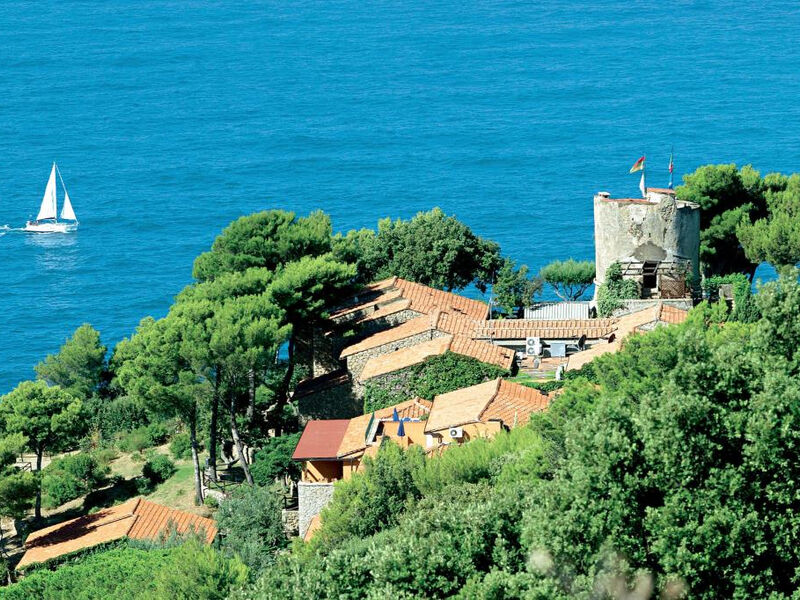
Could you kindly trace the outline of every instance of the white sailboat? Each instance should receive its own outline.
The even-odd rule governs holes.
[[[78,224],[71,202],[60,172],[54,161],[37,217],[32,221],[26,222],[25,231],[40,233],[63,233],[76,229]],[[56,173],[61,183],[64,196],[60,219],[58,218],[56,184]]]

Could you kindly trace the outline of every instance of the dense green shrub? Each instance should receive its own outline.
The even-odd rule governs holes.
[[[721,285],[730,284],[733,292],[733,310],[726,316],[726,320],[750,323],[757,321],[760,315],[755,299],[752,293],[752,283],[746,275],[738,273],[721,276],[715,276],[706,278],[703,283],[703,294],[711,301],[718,300],[718,292]]]
[[[152,484],[156,484],[164,482],[175,473],[176,469],[174,462],[167,456],[163,454],[155,454],[148,458],[143,466],[142,473],[145,478]]]
[[[3,600],[74,600],[78,598],[113,598],[117,600],[132,600],[145,597],[154,591],[153,575],[159,568],[166,568],[169,564],[170,550],[160,550],[150,552],[125,548],[119,548],[91,555],[77,564],[65,565],[54,571],[46,570],[39,570],[30,574],[19,582],[6,588],[2,594]]]
[[[624,306],[624,300],[639,298],[639,291],[637,283],[635,281],[623,278],[621,266],[617,261],[610,265],[606,271],[604,283],[598,288],[597,295],[597,306],[598,316],[603,317],[610,317],[614,311]]]
[[[42,470],[42,489],[43,505],[47,508],[55,508],[69,501],[80,497],[105,484],[110,470],[106,455],[101,456],[93,453],[80,452],[53,461]]]
[[[255,454],[254,461],[251,467],[251,473],[256,484],[263,486],[271,485],[277,479],[287,476],[297,480],[301,474],[299,464],[291,459],[300,437],[300,432],[267,439],[261,449]]]
[[[429,358],[417,365],[412,366],[386,382],[373,381],[366,385],[364,395],[365,401],[364,412],[367,413],[407,400],[416,396],[430,400],[438,395],[510,374],[505,369],[448,351],[442,355]]]
[[[281,599],[290,598],[443,598],[455,595],[468,580],[488,571],[493,564],[513,572],[523,569],[525,555],[519,544],[521,517],[524,506],[517,493],[497,494],[487,484],[458,486],[444,494],[422,500],[410,511],[391,514],[398,527],[362,538],[352,536],[336,546],[303,558],[288,557],[266,572],[261,580],[245,592],[237,594],[235,598]]]
[[[120,450],[126,452],[142,452],[143,450],[164,444],[175,429],[173,421],[165,421],[163,422],[154,422],[142,427],[133,430],[128,433],[121,436],[117,445]]]
[[[530,428],[521,427],[508,432],[502,432],[493,439],[477,439],[460,446],[454,446],[435,459],[425,461],[413,474],[413,481],[423,495],[445,494],[462,484],[493,480],[498,483],[524,478],[529,479],[537,478],[547,472],[549,467],[545,446],[540,435]]]
[[[171,454],[175,460],[183,460],[191,458],[192,449],[190,435],[184,432],[182,432],[174,435],[171,439],[169,447]]]
[[[173,600],[179,598],[225,599],[230,591],[246,583],[247,569],[238,559],[224,557],[210,547],[190,541],[185,544],[167,549],[146,550],[131,548],[117,548],[88,555],[74,564],[66,564],[54,571],[44,569],[35,571],[17,583],[5,588],[0,595],[5,600],[64,600],[113,598],[117,600]]]
[[[328,542],[336,542],[351,537],[362,537],[396,524],[408,502],[420,497],[420,492],[413,480],[413,473],[421,468],[425,459],[421,448],[414,446],[405,451],[391,441],[382,446],[375,459],[365,458],[365,473],[336,484],[332,502],[322,511],[322,519],[325,525],[320,537]]]
[[[154,591],[153,598],[160,600],[172,600],[182,598],[195,598],[205,600],[225,600],[231,591],[244,585],[248,578],[248,569],[237,556],[227,557],[210,547],[192,540],[173,549],[170,568],[157,569],[154,579]]]
[[[110,440],[120,433],[128,432],[147,425],[150,420],[143,404],[140,400],[127,396],[120,396],[112,399],[97,397],[92,398],[89,402],[89,410],[93,417],[93,424],[101,433],[103,439]]]
[[[216,516],[220,529],[223,534],[222,549],[230,556],[238,555],[247,566],[255,573],[259,573],[274,562],[276,552],[286,545],[287,541],[282,522],[282,487],[275,485],[267,487],[245,485],[236,490],[232,497],[222,503]]]

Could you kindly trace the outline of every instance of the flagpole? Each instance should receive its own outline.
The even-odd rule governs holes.
[[[669,189],[673,189],[674,187],[673,173],[674,167],[673,154],[674,156],[674,146],[671,146],[671,150],[669,167],[670,177],[669,185]]]
[[[646,199],[647,195],[646,174],[646,155],[642,154],[645,158],[644,162],[643,163],[643,176],[644,186],[643,184],[644,189],[643,194]]]

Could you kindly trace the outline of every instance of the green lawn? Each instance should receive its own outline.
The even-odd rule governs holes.
[[[548,372],[542,376],[534,377],[527,373],[520,372],[515,376],[507,379],[510,381],[521,384],[540,383],[555,380],[555,371],[551,372]]]

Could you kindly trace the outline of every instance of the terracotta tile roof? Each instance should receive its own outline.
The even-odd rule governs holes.
[[[497,393],[480,415],[480,421],[485,421],[493,419],[499,419],[506,425],[510,427],[526,424],[530,419],[531,413],[545,410],[550,403],[550,396],[536,389],[501,379]]]
[[[688,317],[688,311],[683,309],[667,305],[662,305],[658,317],[658,321],[668,324],[676,324],[683,323]]]
[[[400,370],[422,362],[429,357],[444,354],[447,350],[507,369],[513,365],[514,357],[513,351],[484,342],[473,340],[460,336],[447,335],[438,338],[385,354],[373,357],[365,365],[360,376],[360,381],[365,381],[371,378]]]
[[[350,419],[347,429],[343,437],[337,453],[339,457],[345,457],[364,450],[367,446],[366,439],[367,430],[373,418],[373,413]],[[399,418],[407,418],[417,419],[430,412],[432,404],[431,402],[420,398],[415,398],[410,400],[375,411],[374,418],[378,420],[391,419],[396,408]]]
[[[467,337],[474,337],[474,334],[478,327],[484,325],[487,321],[465,317],[459,314],[445,311],[439,311],[436,323],[436,328],[449,334],[463,335]]]
[[[296,387],[292,399],[298,399],[321,391],[349,383],[349,374],[344,368],[336,371],[316,377],[302,380]]]
[[[365,287],[347,303],[331,313],[331,319],[336,320],[354,313],[363,313],[358,317],[362,322],[371,320],[407,309],[423,314],[431,314],[438,309],[473,319],[484,320],[488,317],[488,305],[480,301],[449,292],[447,292],[396,277],[393,277]]]
[[[140,497],[129,500],[125,503],[39,530],[30,534],[25,543],[26,552],[16,568],[22,568],[30,564],[37,563],[126,537],[133,539],[155,539],[173,523],[180,534],[193,530],[197,532],[205,531],[205,542],[210,543],[217,535],[217,528],[213,520],[170,508],[151,502]]]
[[[438,330],[446,333],[462,335],[472,337],[475,330],[482,322],[456,314],[435,309],[433,313],[422,315],[390,329],[376,333],[355,344],[344,349],[341,354],[342,358],[387,344],[420,334],[428,330]],[[384,309],[382,309],[363,320],[375,318]],[[401,302],[409,303],[408,299]]]
[[[360,380],[365,381],[371,378],[403,369],[419,363],[429,357],[443,354],[448,350],[452,337],[448,335],[412,346],[371,358],[366,364],[360,375]]]
[[[676,193],[674,189],[666,188],[661,188],[647,187],[646,189],[648,192],[652,192],[660,194],[676,195]]]
[[[338,308],[331,312],[331,319],[337,319],[362,310],[372,309],[374,310],[380,305],[400,298],[400,290],[389,290],[379,291],[363,290],[356,295],[352,297],[347,304]]]
[[[475,319],[485,320],[488,316],[488,304],[452,293],[443,291],[399,278],[396,279],[395,286],[401,290],[402,297],[411,300],[411,309],[423,313],[431,313],[437,308]]]
[[[292,456],[293,460],[324,459],[336,459],[340,445],[350,422],[348,419],[337,419],[333,420],[312,420],[307,423]]]
[[[499,420],[509,428],[529,422],[531,413],[546,410],[551,398],[538,390],[500,378],[437,396],[434,400],[432,411],[426,423],[425,432],[434,432],[471,423]]]
[[[157,539],[162,531],[168,531],[170,526],[175,527],[178,534],[205,531],[205,543],[211,543],[216,535],[217,529],[214,521],[187,512],[174,509],[141,498],[134,511],[136,518],[128,534],[131,539],[144,540]]]
[[[571,370],[579,369],[597,357],[610,352],[615,352],[620,349],[625,338],[644,325],[659,321],[664,307],[661,302],[643,310],[628,314],[618,318],[614,331],[615,338],[613,342],[607,343],[602,341],[583,351],[574,354],[569,357],[566,369]],[[667,311],[669,318],[680,318],[680,315]],[[673,310],[680,312],[686,312],[679,309]]]
[[[497,365],[509,371],[512,367],[514,362],[514,351],[488,343],[476,340],[472,340],[462,336],[454,336],[453,340],[449,349],[455,353],[474,358],[484,363]]]
[[[560,339],[579,338],[584,334],[590,339],[596,339],[607,336],[615,329],[615,319],[588,319],[548,320],[509,319],[487,321],[477,328],[474,337],[481,339],[524,339],[528,337],[538,337],[546,339]]]
[[[433,432],[478,421],[481,414],[498,391],[500,379],[496,379],[444,394],[439,395],[434,398],[433,407],[430,415],[426,422],[425,432]]]
[[[397,326],[370,336],[359,342],[348,347],[343,350],[340,356],[342,358],[394,342],[426,332],[431,330],[435,323],[429,315],[424,315],[408,321]]]

